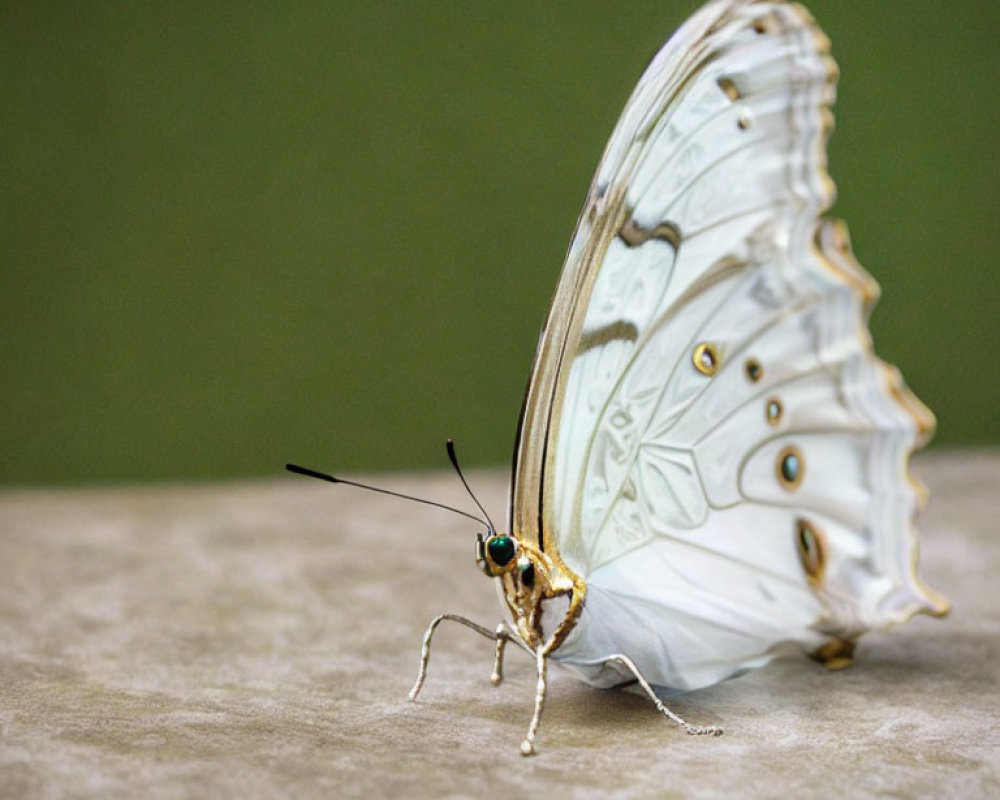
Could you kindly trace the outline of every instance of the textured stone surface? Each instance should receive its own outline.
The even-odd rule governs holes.
[[[955,609],[946,621],[925,618],[863,638],[855,667],[836,674],[798,656],[671,702],[674,709],[698,723],[725,725],[727,735],[712,739],[689,737],[659,717],[644,698],[626,692],[593,690],[554,669],[536,758],[523,759],[517,750],[530,715],[534,686],[533,662],[512,647],[502,688],[490,686],[492,643],[456,626],[440,629],[425,691],[417,703],[407,702],[425,624],[446,609],[495,625],[500,615],[492,587],[472,563],[473,528],[459,517],[376,495],[295,479],[224,486],[0,492],[0,798],[12,797],[560,797],[1000,797],[1000,736],[997,723],[1000,640],[1000,538],[996,535],[1000,453],[931,454],[917,460],[915,470],[932,488],[932,502],[922,518],[924,578],[952,599]],[[379,483],[467,507],[452,474],[382,476]],[[469,477],[490,509],[504,509],[506,475],[481,471]]]

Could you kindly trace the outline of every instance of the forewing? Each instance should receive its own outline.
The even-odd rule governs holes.
[[[845,635],[946,606],[920,586],[914,573],[915,543],[911,523],[919,493],[908,477],[907,458],[933,428],[933,417],[872,352],[866,321],[878,287],[853,259],[843,225],[819,218],[834,198],[824,156],[837,75],[827,40],[802,8],[782,2],[711,2],[690,19],[654,58],[629,101],[604,154],[575,233],[536,356],[519,430],[511,504],[512,530],[535,539],[560,563],[583,578],[643,547],[678,565],[692,546],[702,555],[694,582],[713,607],[746,612],[746,597],[718,582],[740,580],[776,604],[798,595],[817,629]]]

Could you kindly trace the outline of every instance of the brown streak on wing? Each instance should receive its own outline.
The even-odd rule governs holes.
[[[638,331],[634,323],[620,320],[595,330],[584,333],[581,338],[577,350],[578,355],[583,353],[595,347],[600,347],[617,340],[635,342],[638,338]]]
[[[651,239],[660,239],[669,243],[675,250],[679,247],[681,240],[681,233],[678,227],[672,222],[663,222],[652,229],[643,228],[634,218],[629,218],[619,231],[620,238],[630,247],[639,246]]]

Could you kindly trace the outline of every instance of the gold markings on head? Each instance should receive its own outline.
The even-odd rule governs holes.
[[[737,127],[741,130],[746,130],[750,128],[752,123],[750,118],[747,114],[742,114],[737,120]]]
[[[824,534],[815,526],[806,520],[800,518],[795,520],[795,536],[798,553],[808,581],[813,587],[818,587],[823,584],[826,566],[826,544]]]
[[[696,347],[692,354],[692,361],[696,369],[704,375],[712,376],[716,373],[720,365],[720,361],[717,349],[713,343],[702,342]]]
[[[748,358],[745,363],[744,368],[745,374],[748,380],[754,383],[758,382],[763,377],[763,369],[759,361],[753,358]]]
[[[766,403],[765,412],[766,418],[768,423],[773,426],[777,426],[781,419],[783,412],[783,408],[780,400],[776,397],[770,397]]]
[[[776,471],[778,479],[783,488],[789,491],[797,489],[801,483],[805,473],[805,463],[801,452],[796,446],[787,446],[779,452],[776,464]]]

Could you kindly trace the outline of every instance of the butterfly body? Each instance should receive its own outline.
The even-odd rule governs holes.
[[[652,60],[627,105],[603,155],[574,235],[532,367],[516,443],[508,531],[478,541],[477,562],[496,580],[514,625],[492,631],[458,620],[497,641],[497,683],[504,644],[511,640],[535,656],[538,672],[535,712],[521,751],[532,753],[551,659],[598,687],[637,681],[663,712],[693,733],[718,732],[686,724],[662,706],[651,686],[691,691],[760,665],[794,645],[835,669],[849,665],[858,635],[904,621],[916,613],[944,614],[948,603],[922,586],[916,574],[914,515],[924,496],[908,473],[908,457],[933,431],[934,417],[905,387],[897,370],[875,357],[866,322],[879,287],[853,258],[844,224],[821,217],[835,195],[825,164],[837,73],[826,38],[801,6],[780,1],[714,0],[695,13]],[[443,616],[428,629],[415,696],[424,679],[431,635]]]

